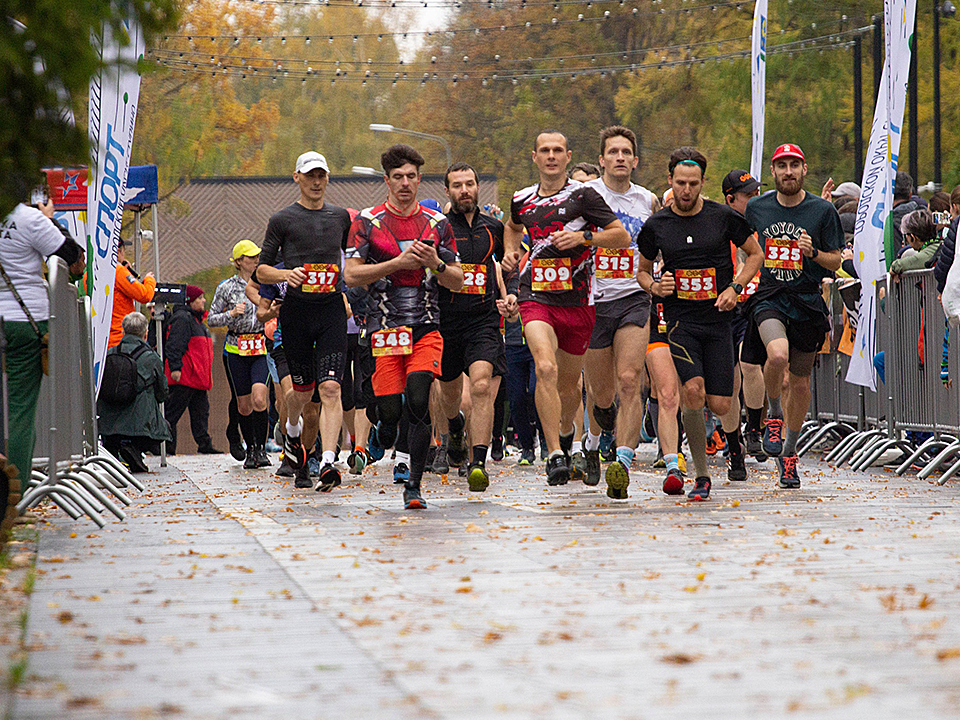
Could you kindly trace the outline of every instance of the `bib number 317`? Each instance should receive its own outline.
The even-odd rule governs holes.
[[[339,269],[336,264],[318,263],[307,263],[302,266],[307,276],[302,285],[302,291],[306,293],[329,293],[335,291],[338,277]]]
[[[412,354],[413,350],[412,332],[410,327],[406,326],[383,329],[373,333],[371,337],[371,348],[374,357]]]
[[[572,290],[572,275],[570,258],[535,258],[532,262],[532,272],[531,289],[535,292],[566,291]]]

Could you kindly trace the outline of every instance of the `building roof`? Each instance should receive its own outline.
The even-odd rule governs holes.
[[[198,178],[182,185],[160,203],[158,221],[161,279],[167,282],[177,282],[199,271],[221,266],[228,262],[233,245],[240,240],[249,239],[261,245],[270,215],[298,200],[298,189],[290,176],[277,177],[234,177]],[[380,204],[387,198],[382,177],[350,175],[332,175],[326,192],[325,201],[342,207],[360,209]],[[417,195],[422,199],[433,198],[445,205],[443,175],[424,175]],[[480,174],[480,206],[497,201],[497,179],[495,175]],[[152,269],[151,253],[145,253],[143,269]]]

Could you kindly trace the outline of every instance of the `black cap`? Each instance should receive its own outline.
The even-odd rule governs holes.
[[[761,183],[754,178],[748,171],[735,169],[729,172],[724,178],[722,182],[722,191],[725,196],[740,192],[747,193],[751,193],[760,187]]]

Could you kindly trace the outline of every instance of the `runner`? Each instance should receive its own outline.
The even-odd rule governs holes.
[[[294,178],[300,189],[300,200],[271,216],[267,228],[256,279],[263,284],[287,283],[287,291],[278,317],[284,338],[284,349],[293,385],[286,395],[287,418],[284,451],[291,466],[297,469],[306,464],[311,448],[305,447],[301,439],[303,429],[302,412],[318,387],[321,402],[320,435],[323,452],[317,491],[328,492],[341,483],[339,472],[334,465],[342,421],[342,411],[340,387],[347,349],[346,306],[342,291],[341,260],[350,226],[349,215],[345,209],[323,202],[329,178],[328,165],[323,155],[310,151],[298,156]],[[284,269],[274,268],[279,256],[283,257]]]
[[[694,489],[688,495],[693,500],[709,499],[711,481],[707,469],[704,403],[720,416],[729,411],[733,386],[733,344],[731,326],[732,315],[744,283],[755,275],[762,260],[761,250],[745,220],[729,208],[700,196],[708,161],[695,147],[681,147],[670,155],[668,178],[673,192],[673,205],[654,214],[641,228],[638,245],[641,254],[639,282],[650,294],[663,298],[667,337],[680,382],[683,423],[697,473]],[[665,455],[667,472],[662,491],[673,496],[683,494],[683,480],[679,471],[677,455]],[[663,448],[676,448],[678,431],[675,414],[660,413],[658,428]],[[746,251],[747,257],[743,267],[735,278],[730,242]],[[652,277],[653,262],[662,253],[663,272],[659,282]]]
[[[608,466],[606,473],[607,495],[613,498],[626,497],[630,468],[639,439],[642,416],[640,389],[647,343],[649,338],[650,296],[637,283],[637,264],[636,238],[646,219],[660,208],[659,200],[649,190],[631,182],[631,176],[638,163],[635,133],[626,127],[612,126],[601,130],[599,163],[603,170],[602,178],[585,183],[601,195],[630,234],[631,247],[614,250],[598,249],[594,258],[596,269],[596,321],[585,360],[585,375],[589,402],[590,424],[586,440],[587,484],[597,485],[600,478],[600,430],[615,432],[618,443],[616,460]],[[614,401],[619,395],[619,411]]]
[[[511,205],[511,219],[506,223],[504,236],[507,253],[503,265],[504,272],[512,271],[519,261],[524,227],[528,232],[531,246],[528,261],[520,275],[520,312],[526,338],[536,366],[536,403],[549,453],[546,466],[548,485],[565,484],[572,477],[568,455],[574,443],[574,416],[581,401],[580,377],[595,318],[593,302],[593,247],[626,248],[631,237],[597,191],[565,177],[565,170],[572,156],[565,136],[557,130],[544,130],[535,140],[532,158],[539,172],[539,182],[515,193]],[[602,228],[593,233],[591,226]]]
[[[452,204],[447,216],[453,231],[464,277],[463,286],[454,292],[444,287],[439,288],[440,330],[443,340],[442,373],[440,377],[441,408],[448,421],[447,457],[450,463],[458,466],[466,459],[465,418],[460,406],[464,372],[468,375],[471,410],[469,436],[472,447],[472,457],[467,476],[470,491],[483,492],[490,484],[485,464],[494,423],[494,402],[506,369],[505,349],[496,301],[501,294],[515,307],[516,293],[501,293],[497,263],[504,258],[503,225],[497,218],[478,212],[479,176],[470,165],[460,162],[450,166],[444,176],[446,193]]]
[[[800,430],[810,403],[810,376],[816,356],[829,329],[828,311],[821,294],[821,283],[840,267],[844,236],[839,216],[832,204],[803,189],[807,168],[803,152],[796,144],[780,145],[773,154],[771,164],[776,191],[751,200],[746,207],[746,219],[758,232],[764,247],[764,260],[758,290],[747,307],[752,319],[744,345],[744,354],[754,358],[765,350],[764,379],[768,401],[766,426],[763,438],[763,452],[776,459],[780,475],[779,484],[782,488],[800,488],[796,448]],[[781,397],[784,375],[789,367],[785,431]]]
[[[367,315],[367,328],[376,362],[373,384],[377,400],[379,421],[377,435],[380,447],[391,447],[396,439],[402,413],[408,420],[409,477],[404,484],[404,508],[421,510],[427,506],[419,491],[432,433],[429,410],[430,390],[435,376],[440,376],[443,341],[439,331],[438,284],[449,290],[459,290],[463,282],[452,228],[444,215],[421,207],[416,200],[424,159],[414,148],[400,143],[389,148],[380,156],[389,198],[384,204],[363,210],[351,227],[344,277],[350,286],[369,285],[380,315]]]

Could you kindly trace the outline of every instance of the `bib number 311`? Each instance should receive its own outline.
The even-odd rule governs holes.
[[[532,272],[531,289],[535,292],[566,291],[572,290],[572,275],[570,258],[535,258],[532,262]]]
[[[373,333],[371,337],[371,345],[372,353],[374,357],[413,354],[412,329],[406,325],[400,327],[383,329]]]

